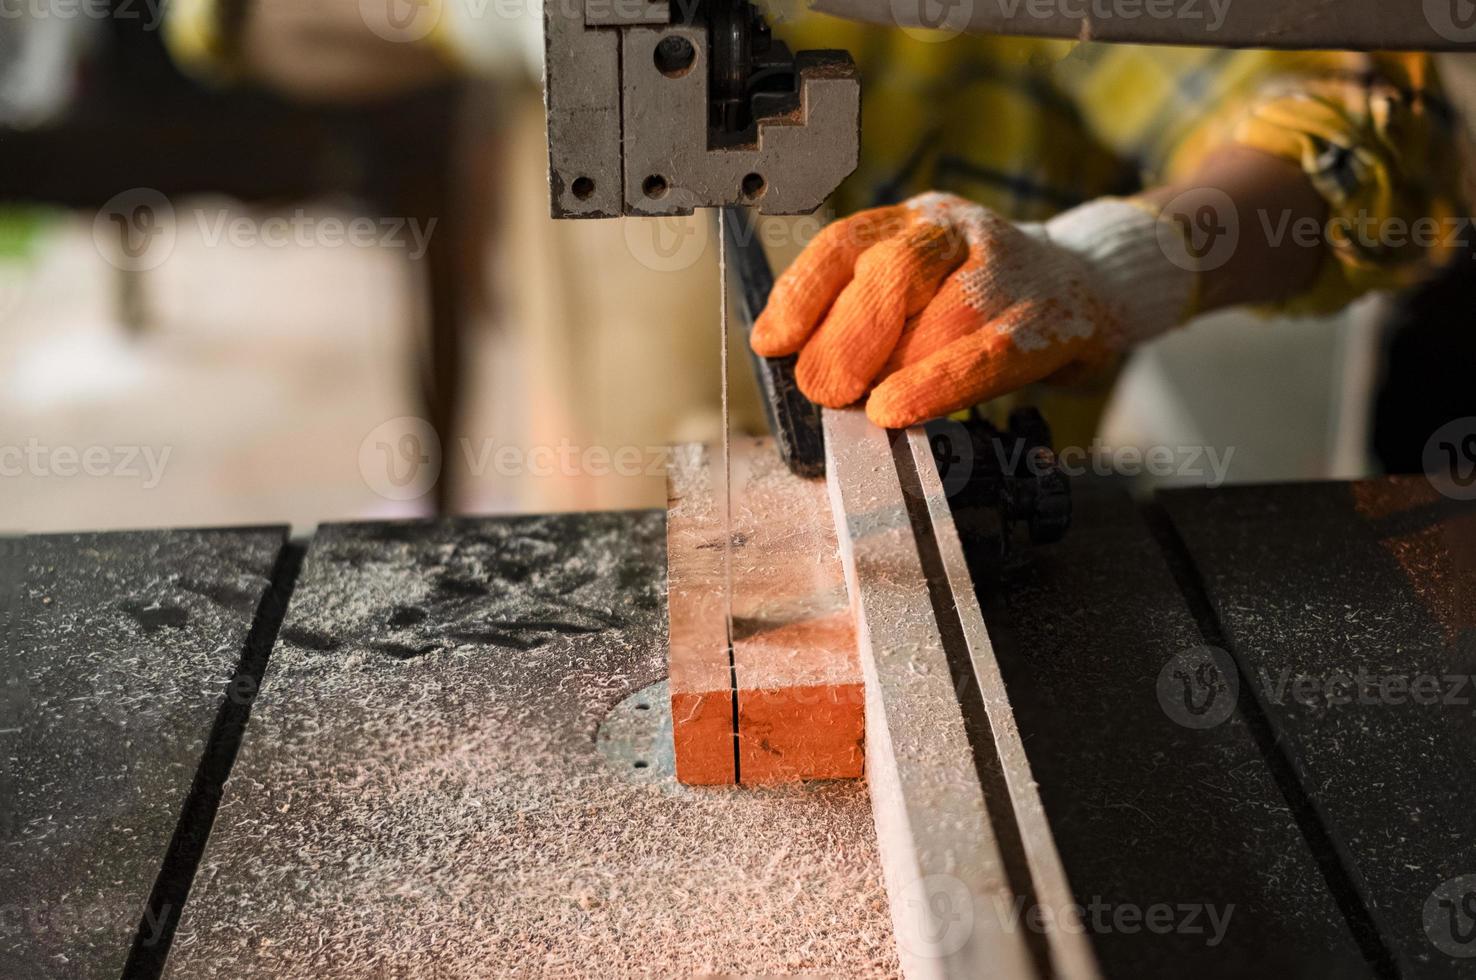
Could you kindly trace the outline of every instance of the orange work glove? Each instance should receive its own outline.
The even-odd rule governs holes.
[[[1018,226],[983,207],[951,195],[931,192],[895,206],[865,211],[827,226],[776,283],[767,307],[752,331],[752,348],[761,356],[778,357],[798,352],[797,380],[806,397],[828,408],[850,406],[870,391],[866,413],[879,427],[902,428],[994,398],[1078,363],[1095,361],[1181,323],[1191,308],[1197,277],[1186,262],[1174,262],[1159,236],[1180,234],[1172,225],[1162,225],[1148,206],[1113,198],[1090,203],[1041,225]]]

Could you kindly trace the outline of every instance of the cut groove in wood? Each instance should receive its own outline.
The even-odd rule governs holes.
[[[713,498],[712,454],[697,445],[675,450],[669,476],[668,553],[673,722],[679,780],[696,784],[732,783],[759,784],[809,779],[857,778],[863,774],[864,690],[850,605],[824,481],[799,479],[785,468],[771,439],[741,439],[732,444],[733,672],[729,675],[723,623],[721,509]],[[725,736],[719,730],[720,701],[733,714],[727,683],[736,683],[738,765],[720,763],[724,746],[731,753],[732,723]]]
[[[828,479],[847,577],[853,597],[866,691],[867,777],[899,955],[908,978],[1038,977],[1044,974],[1026,931],[1002,911],[1014,907],[1017,890],[987,806],[904,491],[887,433],[870,424],[860,410],[825,412]]]
[[[938,583],[952,600],[949,606],[961,631],[973,677],[987,718],[993,749],[990,768],[999,773],[1008,795],[1008,809],[1018,832],[1018,844],[1028,876],[1032,902],[1049,914],[1049,921],[1070,925],[1045,932],[1050,975],[1061,980],[1095,980],[1101,975],[1086,930],[1080,927],[1080,914],[1048,821],[975,589],[946,491],[938,473],[928,435],[921,427],[907,430],[905,446],[893,447],[906,454],[917,483],[904,489],[918,494],[927,509],[942,582]]]
[[[688,785],[731,785],[735,783],[733,691],[723,593],[722,514],[712,478],[710,453],[705,445],[674,446],[668,468],[667,559],[668,563],[669,677],[677,778]]]

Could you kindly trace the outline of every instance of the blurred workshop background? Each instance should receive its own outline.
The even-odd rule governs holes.
[[[250,78],[211,78],[185,71],[171,52],[159,4],[138,0],[12,0],[0,14],[0,532],[342,520],[466,512],[547,511],[663,506],[662,446],[720,436],[716,247],[708,220],[553,222],[548,219],[543,114],[535,68],[512,57],[473,82],[429,61],[382,58],[404,48],[367,17],[358,47],[323,48],[319,19],[358,1],[274,2],[243,42],[255,65]],[[1105,446],[1209,447],[1228,460],[1231,481],[1348,477],[1419,465],[1418,448],[1379,446],[1380,415],[1415,412],[1444,382],[1386,384],[1392,359],[1439,349],[1455,323],[1468,333],[1474,269],[1469,259],[1418,297],[1373,297],[1331,320],[1265,321],[1249,344],[1233,313],[1199,322],[1138,352],[1119,379],[1099,435]],[[780,263],[814,224],[771,218],[764,228]],[[761,427],[746,363],[734,348],[738,422]],[[1441,65],[1458,104],[1472,106],[1476,72],[1452,58]],[[508,34],[538,42],[537,10],[510,7]],[[1470,387],[1469,345],[1438,361],[1459,386]],[[355,63],[385,64],[368,86]],[[1204,481],[1206,472],[1142,477]]]

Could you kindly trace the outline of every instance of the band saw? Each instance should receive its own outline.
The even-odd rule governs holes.
[[[296,539],[284,527],[40,535],[0,541],[0,976],[226,978],[787,976],[1015,978],[1470,977],[1476,958],[1476,772],[1470,699],[1476,674],[1476,506],[1433,478],[1165,491],[1138,502],[1110,481],[1063,478],[1045,420],[1026,411],[997,426],[978,418],[883,433],[856,411],[816,412],[794,390],[791,364],[756,364],[776,435],[675,450],[666,511],[329,524]],[[547,77],[553,210],[557,217],[632,217],[722,209],[726,300],[740,331],[762,307],[770,279],[750,219],[817,207],[855,163],[859,79],[843,54],[786,51],[745,3],[695,6],[578,0],[549,7]],[[826,8],[873,21],[1121,40],[1310,46],[1456,48],[1462,4],[1237,0],[1213,37],[1197,22],[1098,17],[1096,3],[918,5],[822,0]]]
[[[668,521],[670,697],[677,776],[694,784],[845,778],[865,769],[883,866],[904,971],[910,976],[1099,976],[1099,960],[1081,929],[974,929],[954,943],[947,922],[958,907],[978,908],[989,895],[1025,897],[1059,924],[1078,912],[982,612],[992,595],[1030,563],[1017,549],[1061,542],[1072,524],[1072,488],[1053,455],[1048,423],[1031,409],[1017,411],[1002,431],[975,410],[965,422],[943,420],[909,432],[877,432],[857,411],[823,412],[806,401],[794,382],[794,359],[751,358],[774,442],[735,445],[728,424],[728,336],[733,316],[745,334],[762,310],[773,281],[753,216],[814,212],[858,162],[861,80],[845,51],[788,51],[750,3],[641,4],[618,17],[586,0],[548,14],[546,85],[552,215],[557,218],[670,216],[714,208],[718,225],[724,437],[719,458],[696,447],[674,460]],[[1239,4],[1208,18],[1115,17],[1099,5],[960,4],[937,11],[924,4],[821,0],[818,11],[887,25],[1130,42],[1274,47],[1455,48],[1461,42],[1437,12],[1418,19],[1379,4]],[[1197,681],[1222,693],[1236,666],[1214,658],[1195,667]],[[852,630],[834,628],[842,566]],[[822,555],[802,576],[787,575],[803,551]],[[1178,560],[1178,536],[1156,516],[1154,526]],[[1368,931],[1364,913],[1344,906],[1355,931]],[[818,675],[810,661],[818,649],[832,661]],[[825,498],[801,484],[825,478]],[[789,474],[761,459],[777,451]],[[833,546],[844,560],[832,566],[824,557]]]

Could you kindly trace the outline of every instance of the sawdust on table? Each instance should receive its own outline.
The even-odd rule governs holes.
[[[741,975],[895,976],[898,969],[864,784],[811,784],[772,790],[700,789],[628,781],[605,765],[594,744],[606,711],[665,673],[663,515],[649,512],[324,529],[311,550],[171,957],[168,977],[450,978]]]

